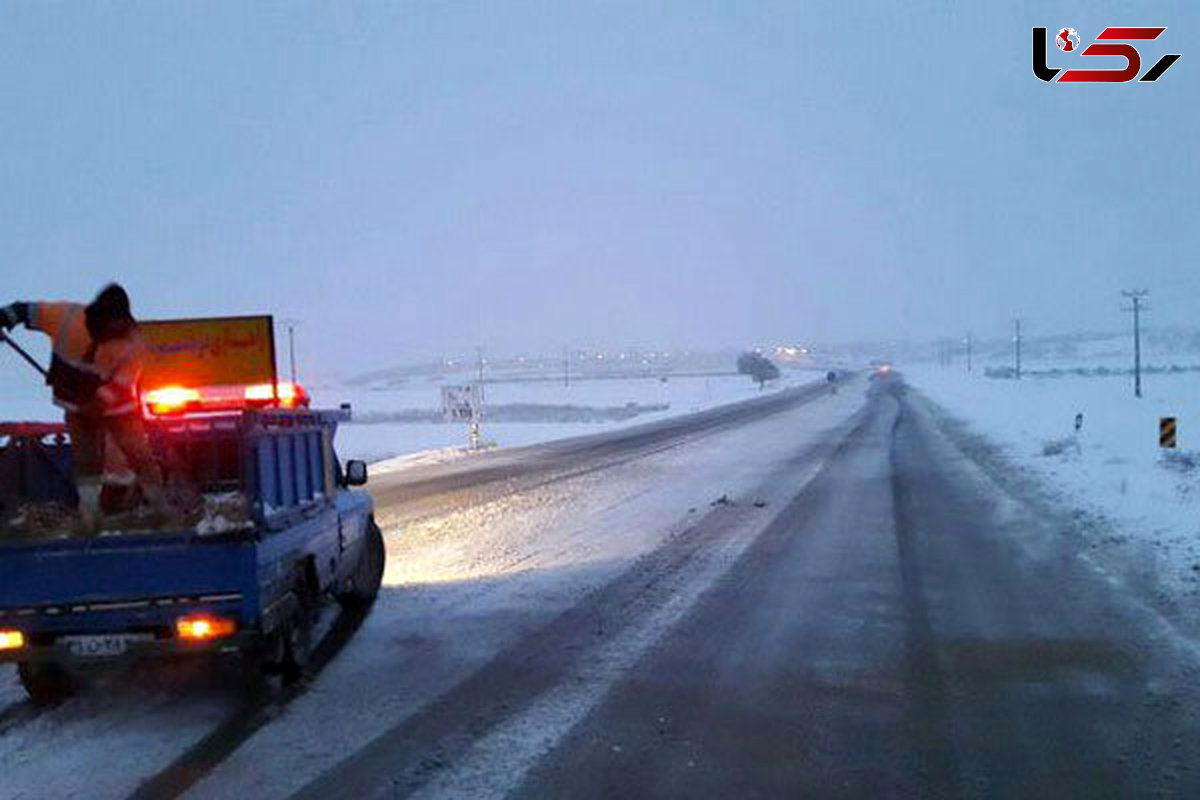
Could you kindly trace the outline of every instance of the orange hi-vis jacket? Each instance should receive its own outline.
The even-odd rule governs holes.
[[[53,354],[48,380],[53,390],[55,404],[71,412],[116,416],[135,412],[138,408],[138,385],[144,358],[144,344],[136,330],[127,336],[99,343],[94,342],[86,324],[85,305],[66,302],[38,302],[29,304],[29,327],[44,333],[51,338]]]

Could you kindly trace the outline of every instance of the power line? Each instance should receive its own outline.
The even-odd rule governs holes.
[[[1122,310],[1133,312],[1134,323],[1134,368],[1135,382],[1134,387],[1135,397],[1142,397],[1141,382],[1140,324],[1140,313],[1147,308],[1143,304],[1143,299],[1149,294],[1149,290],[1122,290],[1121,295],[1131,301],[1132,305]]]

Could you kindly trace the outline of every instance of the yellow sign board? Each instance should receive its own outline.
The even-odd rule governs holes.
[[[148,350],[141,381],[143,389],[171,386],[195,387],[261,384],[274,384],[277,378],[275,360],[272,316],[260,316],[144,321],[139,323],[139,329]]]

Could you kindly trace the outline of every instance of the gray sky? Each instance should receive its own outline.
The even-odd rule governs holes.
[[[7,3],[0,6],[0,274],[3,293],[15,298],[87,297],[113,277],[130,286],[138,314],[151,317],[266,312],[303,319],[302,354],[311,361],[358,370],[485,343],[495,350],[555,351],[563,345],[720,346],[787,340],[996,335],[1020,312],[1034,331],[1123,326],[1117,290],[1134,285],[1153,289],[1154,322],[1192,322],[1197,291],[1197,75],[1200,17],[1195,3],[927,3],[471,3]],[[1077,27],[1086,45],[1107,25],[1169,25],[1161,40],[1141,45],[1144,69],[1166,51],[1184,56],[1157,84],[1057,85],[1037,81],[1030,71],[1030,27]],[[1050,45],[1051,66],[1086,66]]]

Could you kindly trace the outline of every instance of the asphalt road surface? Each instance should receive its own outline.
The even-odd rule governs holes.
[[[530,633],[459,685],[334,767],[299,793],[303,797],[510,796],[523,797],[1049,797],[1200,796],[1200,740],[1196,709],[1197,648],[1146,599],[1095,565],[1053,512],[998,491],[898,375],[875,377],[861,412],[829,441],[797,453],[796,461],[821,466],[730,565],[706,583],[675,617],[662,614],[704,575],[704,554],[721,546],[725,512],[716,508],[685,537],[672,539],[548,625]],[[482,484],[452,470],[377,493],[382,507],[418,485],[416,514],[464,499],[460,494],[603,464],[677,441],[682,428],[641,430],[624,448],[598,442],[560,446],[559,461],[536,469],[501,460]],[[573,692],[598,674],[610,677],[603,695],[556,737],[542,741],[542,720],[561,719]],[[745,407],[703,416],[696,432],[804,399],[793,394],[747,411]],[[631,663],[597,645],[597,640],[655,638]]]

